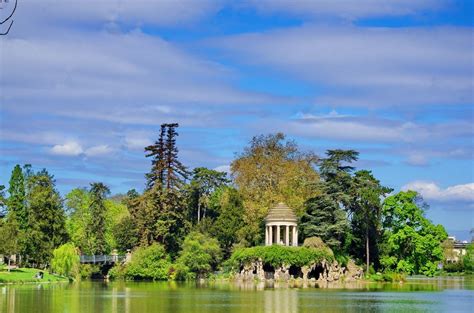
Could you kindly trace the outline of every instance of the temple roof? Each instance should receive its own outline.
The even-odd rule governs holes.
[[[280,202],[279,204],[274,207],[270,209],[265,219],[266,223],[273,222],[297,222],[297,218],[295,214],[291,208],[290,208],[285,204]]]

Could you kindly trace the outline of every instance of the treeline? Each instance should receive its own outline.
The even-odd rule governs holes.
[[[127,268],[114,268],[115,276],[125,275],[130,278],[201,277],[220,267],[236,248],[262,245],[264,241],[264,219],[270,207],[279,202],[284,202],[294,209],[300,220],[299,226],[300,242],[309,237],[319,237],[340,257],[351,257],[366,266],[367,272],[384,270],[408,273],[434,274],[443,258],[442,242],[448,237],[442,225],[433,225],[424,215],[426,206],[416,192],[410,191],[392,194],[392,189],[382,185],[369,170],[356,170],[354,163],[358,160],[359,152],[352,150],[327,150],[325,157],[318,157],[313,152],[302,152],[294,141],[289,140],[281,133],[256,136],[232,162],[230,178],[226,173],[202,167],[191,170],[180,162],[176,143],[178,124],[162,124],[156,143],[145,148],[145,154],[151,161],[151,170],[146,175],[146,185],[142,194],[132,189],[124,195],[109,196],[110,190],[103,183],[93,183],[87,188],[75,188],[62,199],[56,189],[53,177],[45,170],[33,174],[30,166],[14,166],[7,195],[2,196],[2,206],[6,212],[0,230],[4,239],[0,253],[21,255],[21,262],[28,265],[49,265],[55,249],[68,242],[85,254],[104,254],[116,249],[123,252],[130,248],[141,256],[142,263],[135,261]]]

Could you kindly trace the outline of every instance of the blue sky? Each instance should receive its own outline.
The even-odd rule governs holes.
[[[355,149],[361,152],[360,168],[371,169],[384,184],[398,190],[417,189],[430,205],[428,217],[462,239],[469,239],[469,229],[474,227],[474,189],[473,2],[450,0],[339,0],[290,1],[285,0],[211,1],[83,0],[45,0],[41,1],[20,1],[11,33],[0,39],[0,184],[7,184],[14,164],[31,163],[37,169],[46,167],[54,174],[61,192],[96,181],[106,182],[114,193],[144,186],[144,174],[150,167],[142,149],[155,139],[160,123],[180,122],[179,148],[183,162],[190,167],[201,166],[226,170],[235,154],[240,152],[253,135],[281,131],[297,141],[302,148],[323,155],[326,149],[339,148]],[[8,13],[8,6],[1,3],[0,18]]]

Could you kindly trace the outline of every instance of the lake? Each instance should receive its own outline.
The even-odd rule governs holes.
[[[402,284],[386,284],[364,283],[326,288],[307,287],[293,288],[283,284],[241,284],[221,282],[214,282],[202,284],[190,283],[162,282],[93,282],[11,285],[0,285],[0,312],[10,313],[15,312],[53,313],[116,312],[138,313],[153,312],[231,312],[248,313],[255,312],[294,313],[317,312],[474,312],[474,278],[453,277],[430,279],[411,279]]]

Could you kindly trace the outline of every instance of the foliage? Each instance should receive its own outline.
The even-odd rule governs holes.
[[[178,160],[178,149],[176,145],[176,138],[178,135],[176,129],[180,125],[176,123],[171,124],[163,124],[162,123],[158,140],[152,145],[145,147],[146,157],[152,157],[152,167],[150,173],[147,174],[147,183],[148,189],[152,189],[153,187],[170,189],[171,188],[181,188],[188,175],[186,167]]]
[[[53,257],[51,261],[51,267],[54,272],[60,275],[70,277],[76,277],[79,273],[80,260],[77,248],[71,243],[66,243],[57,248],[53,252]]]
[[[4,185],[0,185],[0,217],[2,217],[6,215],[6,203],[7,201],[5,197],[5,187]]]
[[[199,232],[192,232],[185,238],[182,249],[176,262],[177,264],[177,279],[182,279],[187,278],[187,272],[194,273],[195,277],[205,277],[214,269],[216,269],[221,257],[220,247],[218,241],[214,238],[209,237]]]
[[[28,180],[27,184],[28,220],[28,231],[26,237],[26,255],[30,263],[44,265],[48,263],[52,255],[52,251],[67,240],[67,233],[65,227],[65,214],[62,205],[62,200],[58,192],[55,188],[55,183],[54,178],[45,169],[32,175]]]
[[[313,236],[305,239],[303,245],[303,247],[319,249],[325,249],[329,248],[327,246],[320,237]]]
[[[135,250],[132,255],[132,259],[129,263],[125,265],[123,272],[124,277],[128,279],[141,280],[164,280],[168,279],[168,275],[171,267],[171,260],[168,254],[166,254],[164,247],[155,243],[147,247],[141,247]]]
[[[292,247],[276,245],[270,246],[260,246],[236,249],[229,260],[233,265],[235,267],[259,260],[261,260],[265,263],[271,264],[273,266],[280,266],[284,264],[288,265],[303,266],[324,261],[322,260],[330,261],[334,261],[334,255],[330,249],[319,249],[304,247]]]
[[[6,219],[0,219],[0,254],[9,256],[15,254],[19,252],[19,244],[22,235],[19,229],[19,225],[16,219],[15,212],[11,212]],[[9,259],[9,266],[10,264],[10,257]],[[8,268],[10,271],[10,266]]]
[[[83,279],[88,279],[92,277],[97,275],[98,276],[101,272],[100,265],[88,264],[80,264],[79,269],[79,276]]]
[[[95,244],[92,253],[95,254],[101,254],[105,253],[107,249],[106,238],[105,231],[106,233],[106,212],[105,201],[106,197],[110,192],[109,188],[102,183],[92,183],[90,190],[90,213],[92,217],[90,220],[90,224],[89,226],[91,234],[93,234],[95,238]]]
[[[125,251],[128,249],[132,249],[138,244],[139,240],[137,236],[137,229],[134,220],[130,216],[126,216],[113,226],[113,234],[117,247],[121,251]]]
[[[243,198],[245,210],[244,216],[249,244],[259,244],[263,239],[260,224],[271,206],[279,202],[284,202],[299,213],[303,211],[305,201],[317,192],[316,182],[320,179],[314,167],[316,160],[315,154],[309,153],[301,153],[294,141],[288,141],[282,133],[264,135],[253,137],[250,143],[231,165],[232,174],[236,185]]]
[[[235,243],[242,241],[245,237],[244,208],[242,198],[238,191],[234,188],[230,187],[221,188],[216,194],[215,192],[216,200],[216,205],[219,215],[211,229],[210,233],[217,238],[224,252],[224,257],[229,257],[232,248]]]
[[[443,266],[443,271],[449,273],[455,273],[464,272],[465,268],[465,267],[462,261],[461,262],[457,262],[445,263]]]
[[[209,212],[211,208],[209,203],[211,195],[213,192],[229,183],[227,177],[227,173],[209,169],[204,167],[198,167],[193,170],[192,177],[189,187],[189,199],[191,210],[191,214],[190,218],[193,219],[194,214],[198,223],[210,213],[211,217],[213,212]]]
[[[25,180],[21,167],[17,164],[13,169],[9,183],[8,194],[9,192],[9,197],[7,201],[8,211],[14,213],[19,224],[19,228],[22,230],[26,230],[28,226],[28,213],[26,205],[26,201]]]
[[[471,243],[467,245],[466,252],[466,254],[463,259],[464,269],[465,267],[466,271],[474,272],[474,243],[471,242]]]
[[[366,262],[366,272],[368,272],[371,259],[378,268],[379,250],[379,243],[381,239],[382,205],[381,199],[393,190],[392,189],[382,186],[379,180],[375,179],[370,171],[364,170],[356,172],[352,180],[351,194],[352,198],[349,207],[352,216],[351,221],[352,229],[351,233],[353,243],[350,250],[352,254],[361,259],[365,256]]]
[[[304,238],[316,236],[321,238],[329,247],[335,251],[341,251],[341,247],[343,247],[346,239],[346,234],[349,228],[346,213],[341,209],[337,205],[328,195],[321,195],[307,200],[307,209],[300,219],[299,229]]]
[[[441,245],[442,241],[447,238],[447,233],[441,225],[433,225],[429,220],[425,218],[423,208],[418,205],[419,195],[413,191],[406,191],[386,198],[383,205],[385,237],[386,249],[385,254],[381,260],[382,265],[388,270],[410,274],[423,274],[431,276],[436,273],[438,264],[443,260],[443,249]]]

